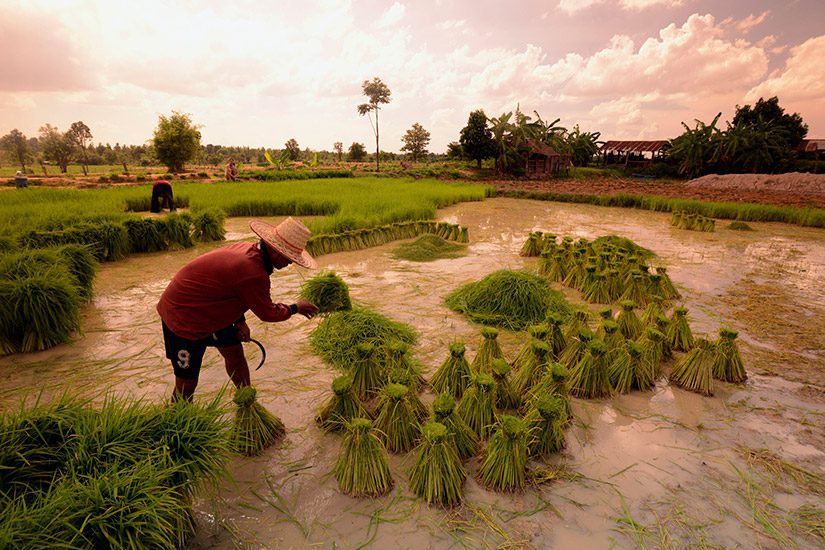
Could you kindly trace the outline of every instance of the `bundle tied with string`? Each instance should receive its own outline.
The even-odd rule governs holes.
[[[423,427],[421,442],[418,447],[418,454],[410,474],[410,486],[413,492],[430,504],[435,504],[445,506],[454,506],[460,503],[462,498],[462,488],[466,475],[455,445],[450,437],[447,427],[437,422],[429,422]]]
[[[547,317],[548,327],[548,332],[545,340],[550,348],[550,351],[553,357],[557,359],[567,344],[565,338],[561,328],[563,321],[560,315],[552,314]]]
[[[531,232],[528,236],[528,238],[522,246],[520,252],[520,256],[527,257],[535,257],[539,256],[542,248],[541,234],[536,232]]]
[[[625,339],[621,332],[620,332],[618,323],[610,319],[608,319],[603,321],[599,331],[599,335],[605,342],[610,352],[612,352],[622,347],[625,343]]]
[[[595,337],[594,333],[589,329],[584,327],[579,330],[578,334],[574,337],[567,338],[567,345],[559,357],[559,362],[570,370],[572,370],[584,355],[588,345]]]
[[[693,349],[687,353],[677,365],[670,376],[670,381],[685,389],[708,396],[713,396],[713,372],[715,351],[713,343],[703,338],[697,338]]]
[[[721,328],[719,332],[719,337],[715,343],[714,347],[715,353],[713,369],[713,376],[718,379],[723,381],[735,383],[741,383],[747,380],[747,375],[742,361],[741,356],[735,341],[738,335],[737,331],[726,328]]]
[[[389,383],[382,391],[379,402],[377,416],[375,422],[375,427],[379,432],[379,436],[389,451],[396,453],[403,453],[412,449],[420,434],[420,427],[418,421],[408,398],[409,389],[402,384]]]
[[[560,451],[565,447],[564,425],[567,420],[564,401],[558,397],[548,394],[538,396],[532,404],[524,420],[529,427],[528,448],[531,456],[543,456]]]
[[[546,341],[547,336],[548,334],[549,326],[545,324],[540,324],[528,326],[528,333],[530,334],[531,338],[525,341],[521,348],[520,348],[512,362],[512,370],[518,372],[526,363],[531,361],[532,349],[532,344],[533,340]]]
[[[521,406],[521,399],[520,394],[516,393],[510,379],[511,366],[505,360],[501,359],[494,359],[492,366],[492,376],[495,382],[495,386],[496,404],[499,409],[516,409]]]
[[[320,313],[327,313],[336,311],[349,310],[352,308],[349,293],[349,288],[342,278],[332,271],[325,271],[305,281],[300,290],[299,297],[308,301],[318,307]]]
[[[585,353],[570,373],[569,383],[571,394],[581,398],[599,398],[609,396],[611,392],[606,355],[608,350],[606,344],[601,340],[595,339],[588,343]]]
[[[512,385],[517,394],[522,395],[526,393],[531,387],[543,377],[546,372],[548,361],[548,357],[550,350],[546,343],[536,339],[531,339],[529,343],[530,349],[530,354],[515,374],[512,381]]]
[[[404,381],[397,382],[402,383],[410,387],[411,391],[418,392],[426,383],[419,367],[414,362],[409,354],[410,349],[408,345],[401,341],[391,341],[383,348],[384,362],[385,367],[389,373],[394,373],[398,371],[404,371],[408,374],[408,378]]]
[[[688,310],[684,307],[676,307],[668,325],[666,335],[666,339],[672,349],[685,352],[690,350],[694,344],[694,338],[687,319]]]
[[[447,393],[456,398],[460,399],[470,382],[471,368],[465,357],[465,347],[463,343],[459,342],[454,342],[449,345],[449,350],[450,354],[440,366],[430,380],[430,384],[434,391],[438,393]]]
[[[620,331],[626,340],[634,340],[641,336],[643,328],[643,324],[634,311],[635,306],[635,302],[631,300],[622,300],[619,304],[621,309],[616,319]]]
[[[671,322],[664,314],[656,317],[655,322],[655,327],[663,336],[660,342],[660,345],[663,359],[668,359],[673,357],[673,349],[666,335],[667,335]]]
[[[559,363],[552,363],[544,377],[529,391],[526,401],[528,405],[528,409],[534,406],[538,398],[544,395],[551,395],[557,398],[562,402],[565,421],[569,420],[572,416],[568,383],[570,373],[568,369]]]
[[[238,406],[231,435],[231,443],[236,452],[248,456],[254,456],[259,454],[266,448],[277,442],[285,433],[285,428],[281,420],[269,412],[257,402],[256,397],[257,393],[255,388],[251,386],[243,386],[236,389],[233,402]]]
[[[355,346],[355,358],[348,370],[352,379],[352,384],[353,390],[358,397],[363,400],[370,398],[373,395],[386,383],[387,375],[385,368],[380,364],[375,353],[375,347],[370,343],[360,343]]]
[[[392,488],[393,482],[389,467],[387,453],[383,445],[373,430],[371,421],[364,418],[357,418],[347,423],[340,454],[333,471],[335,477],[341,490],[348,495],[356,497],[368,496],[375,497],[385,494]]]
[[[434,400],[432,405],[433,413],[432,419],[436,422],[443,424],[447,429],[448,433],[454,444],[461,459],[463,460],[475,455],[478,450],[479,444],[479,438],[475,433],[467,424],[461,416],[456,413],[455,408],[455,399],[448,394],[442,393]]]
[[[656,268],[656,273],[661,277],[661,287],[664,292],[664,297],[667,299],[676,299],[681,297],[681,295],[667,272],[666,267],[661,266]]]
[[[619,393],[628,393],[633,389],[646,390],[652,388],[655,380],[651,371],[642,359],[642,351],[638,344],[631,340],[627,340],[623,347],[619,349],[609,367],[608,373],[612,387]]]
[[[485,373],[474,374],[471,386],[467,389],[457,408],[457,412],[479,438],[484,439],[489,435],[498,413],[495,403],[495,384],[493,378]]]
[[[321,408],[316,418],[316,422],[326,431],[339,431],[344,429],[346,422],[359,417],[366,417],[367,413],[358,398],[353,388],[352,378],[346,375],[335,378],[332,383],[333,394]]]
[[[479,473],[479,477],[482,484],[489,488],[500,491],[520,491],[524,489],[528,451],[528,428],[525,422],[515,416],[503,415],[500,422],[496,424],[494,433],[486,450]]]
[[[504,356],[497,339],[499,332],[496,328],[484,327],[481,330],[482,341],[477,353],[471,365],[472,372],[490,374],[492,370],[492,361],[495,359],[503,359]]]
[[[389,371],[388,384],[399,384],[408,388],[408,390],[406,398],[415,416],[418,420],[422,420],[428,415],[428,411],[420,397],[416,388],[418,384],[415,375],[409,369],[401,368],[395,368]]]
[[[665,337],[661,332],[654,328],[648,327],[641,338],[637,342],[640,349],[643,363],[648,372],[651,383],[658,377],[661,369],[661,364],[663,357],[662,346],[661,344]],[[645,390],[650,388],[639,388]]]

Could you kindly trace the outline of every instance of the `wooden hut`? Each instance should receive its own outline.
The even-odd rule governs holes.
[[[551,147],[546,144],[532,140],[528,140],[527,143],[530,148],[525,167],[525,173],[528,178],[547,178],[561,174],[567,174],[571,164],[571,155],[559,153]]]
[[[668,140],[658,140],[654,141],[608,141],[603,144],[599,151],[603,158],[603,165],[622,165],[626,168],[644,168],[650,166],[656,161],[662,158],[670,144]]]

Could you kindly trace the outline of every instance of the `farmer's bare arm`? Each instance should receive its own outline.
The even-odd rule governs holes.
[[[315,316],[319,312],[319,308],[306,300],[300,299],[296,303],[299,313],[310,319]]]

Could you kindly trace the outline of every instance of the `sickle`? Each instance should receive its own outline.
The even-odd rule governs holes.
[[[254,339],[250,339],[249,341],[257,345],[261,352],[262,356],[259,364],[255,369],[256,371],[260,369],[263,365],[266,359],[267,353],[265,348],[259,341]]]

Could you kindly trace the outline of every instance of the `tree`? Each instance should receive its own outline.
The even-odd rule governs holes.
[[[808,127],[798,113],[786,114],[784,109],[779,104],[778,98],[775,96],[767,100],[760,98],[753,107],[747,105],[743,107],[736,105],[736,113],[727,133],[737,134],[752,142],[750,146],[758,148],[761,152],[754,157],[754,151],[750,149],[744,152],[750,157],[747,161],[737,157],[732,159],[731,169],[749,171],[780,171],[788,168],[793,163],[799,143],[807,136]]]
[[[693,178],[701,174],[714,157],[714,144],[719,138],[719,130],[715,127],[721,115],[720,111],[709,125],[696,119],[696,124],[694,129],[689,128],[683,121],[682,124],[685,129],[684,133],[671,141],[671,148],[669,154],[678,164],[680,173],[686,174],[689,178]]]
[[[289,155],[289,159],[292,161],[298,161],[301,156],[301,151],[298,142],[294,138],[290,138],[285,144],[285,148]]]
[[[27,139],[24,134],[17,129],[14,129],[0,139],[0,148],[19,163],[24,173],[26,169],[26,160],[29,153],[29,149]]]
[[[333,147],[334,151],[337,156],[337,161],[340,162],[342,161],[343,153],[343,143],[341,142],[335,142]]]
[[[357,162],[363,160],[366,155],[366,149],[364,145],[353,141],[348,150],[348,160]]]
[[[806,136],[809,128],[797,112],[791,115],[785,114],[785,110],[779,104],[779,98],[775,96],[767,100],[760,98],[753,107],[747,105],[743,107],[736,105],[736,113],[732,122],[733,127],[754,124],[760,119],[769,124],[776,130],[784,133],[784,139],[789,149],[795,149]]]
[[[412,127],[408,129],[402,138],[404,144],[401,148],[402,151],[407,151],[411,155],[414,162],[418,161],[418,158],[427,154],[427,147],[430,141],[430,132],[425,129],[418,123],[414,123]]]
[[[47,124],[39,129],[43,155],[46,159],[55,162],[60,168],[61,173],[66,173],[68,165],[74,155],[75,149],[75,144],[67,133],[62,133],[55,127]]]
[[[600,132],[581,132],[577,124],[565,137],[566,147],[571,156],[572,161],[574,166],[586,166],[596,154],[599,149],[599,144]]]
[[[201,133],[198,129],[202,126],[193,124],[188,114],[173,111],[171,116],[159,116],[158,126],[154,132],[153,145],[158,160],[168,167],[171,172],[177,172],[183,169],[185,163],[195,158],[200,148]]]
[[[67,132],[67,136],[81,152],[82,166],[84,175],[88,175],[87,143],[91,142],[93,136],[88,126],[80,120],[71,124],[70,128]]]
[[[391,92],[387,85],[382,82],[380,78],[375,77],[372,81],[365,80],[362,85],[363,94],[369,98],[369,103],[360,104],[357,109],[361,116],[368,115],[372,127],[376,138],[376,172],[380,171],[379,127],[378,118],[379,104],[388,104],[390,101]],[[375,112],[375,125],[372,124],[371,112]]]
[[[482,160],[496,156],[496,143],[493,138],[493,134],[487,125],[487,118],[483,110],[477,110],[470,113],[467,124],[460,132],[460,144],[463,155],[477,162],[477,167],[481,168]]]
[[[448,144],[446,154],[447,158],[454,159],[460,159],[465,157],[461,143],[453,141]]]

